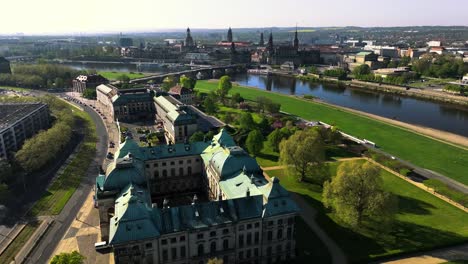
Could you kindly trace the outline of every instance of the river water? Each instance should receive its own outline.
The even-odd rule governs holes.
[[[332,104],[346,107],[377,115],[427,127],[450,132],[456,134],[468,137],[468,107],[447,104],[408,97],[376,92],[355,88],[342,88],[329,84],[323,84],[301,81],[291,77],[267,76],[244,74],[233,76],[233,81],[242,85],[256,87],[265,90],[292,95],[312,95],[319,98],[324,101]]]

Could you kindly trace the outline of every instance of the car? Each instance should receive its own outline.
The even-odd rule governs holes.
[[[114,155],[110,152],[109,151],[106,157],[108,159],[113,159],[114,157]]]
[[[107,119],[104,115],[103,118],[103,119]]]

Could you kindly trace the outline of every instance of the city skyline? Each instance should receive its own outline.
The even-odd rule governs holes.
[[[0,31],[1,35],[21,33],[30,35],[45,34],[124,32],[163,31],[169,29],[182,29],[187,27],[203,29],[240,28],[291,27],[297,24],[302,27],[342,27],[347,26],[370,27],[425,26],[468,26],[468,18],[463,11],[468,7],[468,3],[460,3],[455,0],[447,0],[441,6],[437,0],[427,0],[424,4],[399,0],[394,0],[390,6],[380,1],[365,0],[360,2],[354,1],[332,0],[325,3],[317,0],[292,0],[286,5],[278,0],[268,1],[253,1],[240,0],[223,8],[219,8],[219,1],[210,0],[174,2],[159,2],[148,0],[139,1],[138,6],[129,6],[128,2],[121,0],[110,1],[106,0],[96,2],[92,0],[82,0],[79,6],[70,5],[71,1],[45,0],[40,2],[27,0],[13,2],[9,2],[6,6],[10,12],[4,12],[0,18],[0,24],[4,25]],[[13,10],[22,10],[19,14]]]

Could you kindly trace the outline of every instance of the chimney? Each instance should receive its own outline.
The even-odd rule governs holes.
[[[247,188],[246,193],[246,197],[250,197],[250,190],[251,189]]]

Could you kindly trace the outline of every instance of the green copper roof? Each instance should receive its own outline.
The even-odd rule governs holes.
[[[128,94],[123,94],[117,95],[112,98],[113,104],[114,105],[125,105],[132,102],[152,102],[153,100],[151,93],[130,93]]]
[[[125,141],[124,142],[120,144],[119,148],[115,154],[114,157],[115,160],[122,158],[128,155],[128,153],[132,153],[132,155],[140,159],[144,159],[144,155],[142,155],[141,150],[141,148],[136,141],[132,138],[127,137]]]
[[[229,147],[234,146],[236,146],[236,144],[233,139],[224,128],[218,133],[218,134],[213,137],[213,141],[217,142],[218,143],[223,146]]]
[[[175,125],[184,124],[190,124],[196,122],[196,115],[188,108],[180,102],[170,96],[157,96],[154,100],[167,114],[168,119],[172,121]]]
[[[244,197],[248,194],[252,196],[259,195],[263,195],[259,188],[261,186],[268,184],[268,181],[262,176],[254,176],[252,173],[250,176],[242,172],[241,173],[228,179],[223,180],[219,182],[220,188],[227,197],[229,199],[239,198]]]
[[[355,55],[357,56],[366,56],[374,53],[372,52],[360,52]]]
[[[130,184],[121,192],[120,196],[116,199],[115,206],[115,215],[110,219],[109,238],[109,244],[116,244],[127,243],[130,241],[144,240],[159,236],[160,232],[156,227],[152,214],[152,209],[146,205],[148,197],[146,191]]]
[[[144,174],[144,164],[142,161],[132,158],[129,154],[123,158],[117,160],[110,164],[107,169],[105,183],[104,181],[103,188],[105,191],[114,190],[120,190],[129,184],[146,185],[146,178]]]
[[[256,173],[261,171],[259,166],[255,159],[251,157],[241,148],[237,146],[232,147],[222,148],[221,149],[213,153],[210,163],[220,175],[224,179],[228,178],[244,170],[249,173]]]

